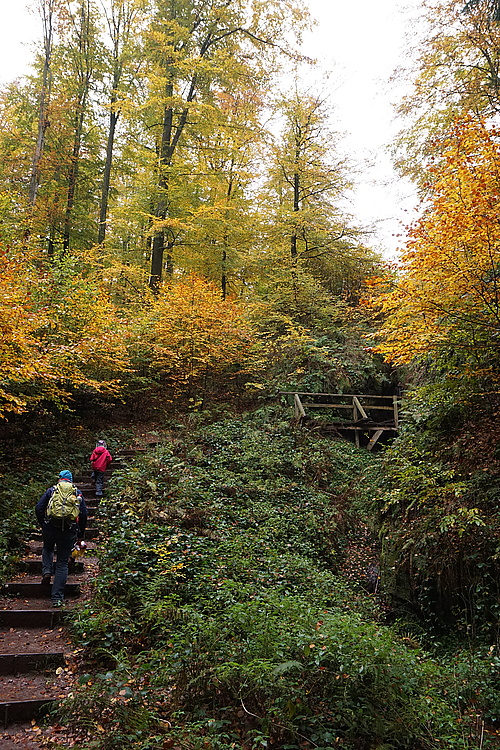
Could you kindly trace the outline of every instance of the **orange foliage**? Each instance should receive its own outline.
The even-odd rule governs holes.
[[[25,400],[14,392],[12,385],[20,382],[29,383],[47,374],[47,363],[41,355],[38,343],[34,337],[34,330],[43,322],[41,318],[34,315],[26,282],[19,270],[19,264],[9,260],[5,251],[1,249],[0,254],[0,399],[0,415],[6,411],[18,412],[22,410]]]
[[[37,270],[28,250],[16,254],[13,250],[0,252],[0,417],[9,412],[19,413],[43,400],[64,406],[74,390],[83,389],[98,392],[114,392],[118,387],[117,376],[127,369],[127,353],[121,337],[114,309],[94,283],[74,273],[63,273],[61,264]]]
[[[439,164],[431,169],[428,203],[420,220],[412,227],[406,249],[403,253],[401,273],[393,289],[382,297],[382,309],[388,319],[380,332],[383,342],[377,348],[388,360],[398,364],[408,363],[417,356],[435,353],[445,346],[460,352],[467,357],[472,350],[476,357],[492,351],[500,333],[500,130],[488,128],[482,123],[467,117],[455,123],[445,142]]]
[[[158,368],[179,387],[184,388],[210,374],[226,373],[231,368],[240,367],[246,356],[252,340],[251,330],[238,304],[231,300],[223,300],[217,286],[193,273],[173,284],[164,286],[155,305],[155,327],[154,365]]]

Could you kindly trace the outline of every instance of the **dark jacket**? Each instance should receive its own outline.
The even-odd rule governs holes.
[[[77,496],[80,500],[80,504],[79,515],[76,522],[77,524],[77,534],[78,538],[83,538],[87,524],[88,514],[87,507],[82,492],[77,488]],[[38,502],[35,509],[36,516],[40,526],[42,526],[46,517],[46,510],[51,497],[54,492],[54,486],[50,486],[44,493]]]

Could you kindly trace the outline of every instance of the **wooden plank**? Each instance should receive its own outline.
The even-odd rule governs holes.
[[[356,402],[353,398],[352,406],[353,412],[353,421],[357,423],[358,417],[358,412],[356,404]],[[360,446],[360,436],[359,431],[355,431],[355,444],[358,449]]]
[[[18,628],[29,628],[33,627],[38,628],[53,628],[61,621],[62,611],[53,609],[45,610],[27,610],[0,610],[0,626]]]
[[[394,396],[393,399],[394,422],[396,428],[398,428],[399,424],[399,423],[398,401],[397,396]]]
[[[382,396],[366,394],[337,394],[317,392],[297,392],[280,392],[280,395],[295,395],[296,393],[300,396],[327,396],[335,398],[347,398],[351,399],[354,395],[358,398],[380,399],[384,399],[392,403],[392,396]]]
[[[378,429],[372,436],[367,446],[367,450],[370,452],[382,434],[383,430],[384,429]]]
[[[352,409],[352,404],[341,404],[323,403],[303,402],[304,407],[311,408],[321,408],[344,409]],[[393,412],[393,405],[392,403],[385,406],[364,404],[364,409],[370,411],[375,410],[382,411]]]
[[[330,404],[312,403],[306,402],[302,405],[306,408],[324,408],[343,409],[347,409],[352,410],[352,404]],[[392,411],[392,407],[389,407],[386,409]]]
[[[43,698],[41,699],[34,699],[22,701],[0,702],[0,720],[3,726],[6,727],[12,724],[23,722],[38,718],[44,709],[56,703],[56,698]]]
[[[306,417],[306,413],[302,404],[298,393],[294,393],[295,414],[296,418]]]
[[[393,410],[393,405],[392,401],[389,405],[389,402],[386,406],[382,405],[368,404],[364,403],[363,406],[365,410],[370,411],[374,410],[383,411],[387,411],[392,412]]]
[[[346,423],[328,423],[327,427],[335,427],[336,429],[354,431],[358,430],[361,432],[367,432],[375,430],[375,429],[383,431],[397,432],[397,429],[394,427],[378,427],[373,425],[360,427]]]
[[[25,673],[64,665],[64,652],[45,652],[21,654],[0,654],[0,675],[8,675]]]
[[[353,396],[353,402],[357,408],[360,412],[363,418],[368,419],[368,417],[364,409],[359,400],[356,396]]]

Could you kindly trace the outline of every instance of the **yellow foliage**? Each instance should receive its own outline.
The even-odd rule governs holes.
[[[155,326],[154,365],[181,387],[199,380],[207,374],[222,373],[235,366],[241,367],[252,341],[252,333],[240,307],[234,300],[223,300],[215,284],[205,280],[193,273],[170,285],[164,285],[155,305]]]
[[[41,317],[34,316],[27,283],[19,271],[19,264],[10,260],[3,249],[0,254],[0,415],[5,411],[19,412],[23,409],[24,399],[12,392],[11,383],[20,381],[33,382],[40,374],[47,375],[47,364],[41,353],[33,333],[41,322],[47,322],[42,313]]]
[[[16,253],[12,250],[0,253],[0,371],[0,417],[9,412],[20,412],[39,401],[48,400],[61,405],[67,402],[70,392],[80,388],[101,392],[115,392],[118,386],[117,377],[127,369],[127,354],[114,308],[92,278],[75,272],[76,258],[69,258],[44,268],[36,264],[29,250]],[[88,266],[82,263],[81,267],[88,273]]]

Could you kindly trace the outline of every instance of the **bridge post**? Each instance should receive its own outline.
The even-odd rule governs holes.
[[[393,401],[394,421],[395,429],[397,430],[399,426],[399,421],[398,404],[398,400],[396,395],[393,395]]]
[[[294,407],[295,419],[299,419],[306,416],[306,414],[298,393],[294,393]]]
[[[355,424],[358,420],[358,411],[357,404],[359,403],[357,399],[353,396],[352,400],[353,410],[353,421]],[[355,443],[356,447],[360,448],[360,440],[359,431],[356,429],[354,429],[355,437]]]

